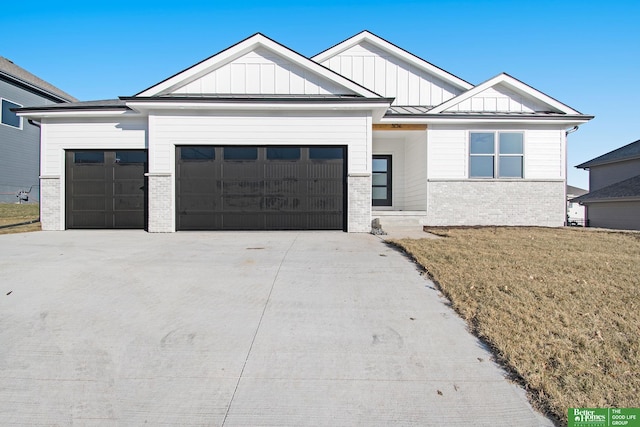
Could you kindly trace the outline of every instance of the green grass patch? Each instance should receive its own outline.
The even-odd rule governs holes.
[[[0,226],[23,223],[30,221],[38,220],[39,216],[39,204],[27,203],[29,204],[7,204],[0,204]],[[7,234],[41,230],[40,223],[37,222],[32,224],[6,228],[0,228],[0,234]]]

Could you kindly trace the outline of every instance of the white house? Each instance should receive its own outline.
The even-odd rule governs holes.
[[[566,219],[566,131],[592,119],[504,73],[475,86],[370,33],[365,31],[309,59],[259,33],[131,97],[21,109],[19,114],[42,123],[41,214],[43,229],[145,227],[150,233],[192,229],[335,229],[368,233],[373,218],[380,218],[381,224],[562,226]]]

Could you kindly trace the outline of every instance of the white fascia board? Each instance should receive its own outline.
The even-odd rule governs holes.
[[[564,128],[583,124],[588,122],[591,118],[579,119],[574,118],[572,119],[560,118],[556,119],[542,118],[538,119],[524,118],[468,118],[462,117],[458,118],[454,117],[422,117],[418,118],[402,117],[385,117],[380,120],[381,124],[391,123],[408,124],[452,124],[450,125],[467,124],[481,125],[506,124],[539,125],[539,124],[550,125],[557,125]]]
[[[505,73],[502,73],[451,99],[437,106],[429,111],[431,114],[441,113],[454,106],[476,95],[493,86],[503,83],[517,91],[521,92],[549,105],[562,113],[580,115],[581,113],[543,93]]]
[[[30,119],[52,118],[59,117],[115,117],[125,115],[138,115],[138,114],[129,110],[124,110],[120,109],[118,110],[63,110],[57,111],[53,110],[49,111],[43,110],[44,111],[25,112],[17,113],[18,116]]]
[[[367,31],[364,31],[322,52],[311,58],[315,62],[321,63],[360,43],[360,42],[365,41],[413,65],[450,83],[454,86],[467,90],[473,88],[473,85],[420,58],[401,48]]]
[[[377,98],[382,96],[352,81],[276,42],[261,34],[255,35],[183,71],[149,88],[134,96],[148,97],[157,96],[168,93],[173,89],[177,88],[188,82],[208,73],[259,47],[265,48],[274,52],[301,67],[317,74],[361,96]]]
[[[128,107],[141,113],[146,114],[152,111],[174,111],[180,113],[191,110],[226,111],[311,111],[371,111],[374,120],[380,120],[387,111],[390,105],[388,102],[344,103],[321,103],[323,104],[312,103],[308,104],[291,102],[293,103],[282,102],[272,103],[240,103],[236,104],[232,103],[216,102],[207,103],[189,102],[172,103],[147,101],[133,101],[126,103]]]

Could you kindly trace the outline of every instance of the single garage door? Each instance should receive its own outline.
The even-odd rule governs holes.
[[[176,148],[176,201],[178,230],[300,230],[329,229],[344,230],[345,224],[346,147],[280,147],[234,146],[217,147],[207,146],[183,146]]]
[[[66,228],[97,228],[101,229],[122,228],[145,228],[146,218],[147,195],[144,175],[147,170],[147,152],[142,150],[99,151],[92,150],[66,151]]]

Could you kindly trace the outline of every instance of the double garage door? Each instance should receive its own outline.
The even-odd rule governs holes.
[[[183,146],[176,149],[176,192],[177,230],[223,230],[344,229],[345,221],[346,147],[286,147],[230,146],[221,147],[201,146]]]
[[[181,230],[237,230],[330,229],[345,230],[346,147],[335,147],[181,146],[176,148],[176,229]],[[146,189],[147,153],[141,150],[103,151],[89,150],[76,150],[66,152],[66,228],[145,228],[147,216],[147,193]]]

